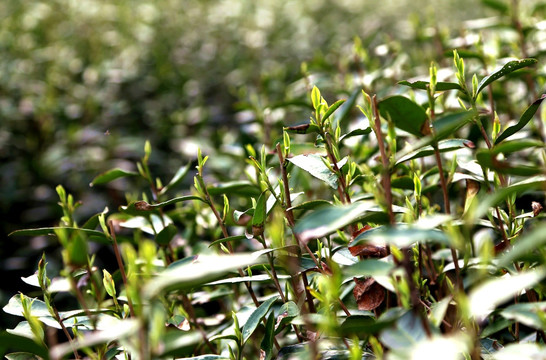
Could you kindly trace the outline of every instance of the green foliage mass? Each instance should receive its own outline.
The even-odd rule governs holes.
[[[10,161],[2,164],[2,179],[11,176],[11,183],[1,189],[6,206],[17,216],[17,206],[31,198],[22,218],[5,225],[12,239],[33,239],[28,248],[18,247],[17,253],[40,252],[37,265],[21,279],[31,290],[9,295],[2,310],[19,321],[0,335],[0,352],[8,358],[173,359],[480,359],[535,358],[546,351],[545,319],[546,229],[542,212],[546,191],[544,114],[540,110],[545,79],[543,4],[482,0],[480,11],[489,16],[452,27],[435,25],[443,11],[397,23],[389,12],[380,12],[363,27],[356,15],[371,10],[357,1],[328,2],[172,1],[55,1],[47,2],[5,2],[0,7],[8,16],[0,27],[3,50],[0,111],[7,125],[0,138]]]

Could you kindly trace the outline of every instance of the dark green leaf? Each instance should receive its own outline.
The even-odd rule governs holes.
[[[213,246],[218,244],[232,241],[236,241],[245,239],[247,237],[244,235],[234,235],[236,236],[231,236],[226,238],[222,238],[214,241],[208,246],[209,248]]]
[[[338,178],[323,162],[320,155],[311,154],[309,155],[299,155],[286,159],[298,167],[308,172],[315,177],[325,182],[330,186],[335,189],[337,189],[338,183]],[[348,159],[346,157],[337,164],[338,168],[342,168]]]
[[[259,360],[271,360],[273,355],[274,340],[275,334],[275,320],[274,315],[275,314],[271,313],[266,322],[265,329],[265,333],[263,338],[261,344],[260,348],[265,352],[265,357]]]
[[[253,184],[247,181],[234,181],[232,182],[227,182],[213,186],[207,188],[210,195],[215,196],[215,195],[230,194],[235,194],[243,196],[256,197],[261,194],[260,188]]]
[[[353,130],[346,134],[345,134],[340,137],[340,141],[344,141],[343,140],[351,137],[365,135],[369,134],[372,130],[369,126],[368,128],[362,129],[357,129]]]
[[[474,148],[474,144],[470,140],[462,139],[450,139],[446,140],[438,141],[438,148],[439,152],[447,152],[457,150],[466,147]],[[401,157],[396,161],[396,165],[414,159],[432,155],[434,154],[434,148],[429,145],[421,148],[413,151]]]
[[[156,243],[161,246],[167,246],[177,233],[178,231],[177,227],[173,224],[171,223],[165,227],[159,232],[155,238]]]
[[[243,339],[243,343],[247,343],[246,342],[254,332],[263,318],[266,316],[270,308],[273,304],[278,298],[278,296],[274,296],[265,301],[255,310],[252,313],[243,327],[242,331]]]
[[[546,97],[546,94],[543,94],[540,98],[536,100],[528,107],[520,118],[517,124],[510,127],[505,130],[499,135],[495,141],[495,145],[499,143],[503,140],[513,135],[523,128],[533,117],[536,112],[540,106],[542,102]]]
[[[538,60],[529,58],[525,59],[510,61],[500,68],[495,70],[489,75],[483,78],[478,85],[477,93],[474,95],[475,97],[487,86],[498,79],[519,69],[536,64]]]
[[[398,319],[406,313],[406,311],[400,308],[392,308],[384,313],[377,319],[371,316],[365,315],[354,315],[347,317],[345,321],[341,325],[341,332],[345,335],[358,335],[365,338],[366,336],[376,334],[382,330],[390,326]]]
[[[293,319],[300,315],[300,311],[296,303],[289,301],[282,305],[279,311],[279,316],[281,319],[277,327],[276,333],[280,333],[285,325],[290,323]]]
[[[507,4],[498,0],[481,0],[482,4],[483,4],[488,7],[498,11],[503,15],[508,14],[509,10],[509,8]]]
[[[177,330],[170,331],[167,331],[162,337],[162,343],[161,350],[162,348],[161,358],[180,358],[184,356],[189,356],[193,354],[196,345],[203,341],[202,335],[196,331],[191,331],[183,333]]]
[[[517,139],[519,140],[506,141],[495,145],[491,150],[493,154],[498,154],[502,153],[504,154],[508,154],[526,149],[533,147],[545,147],[543,142],[531,139]]]
[[[99,224],[99,216],[103,213],[99,213],[92,216],[92,217],[88,219],[82,227],[83,229],[94,230],[96,229]]]
[[[332,205],[329,201],[320,199],[318,200],[313,200],[309,201],[293,206],[287,210],[308,210],[315,209],[320,207]]]
[[[138,175],[138,173],[126,171],[118,168],[116,168],[103,173],[94,178],[90,184],[91,187],[95,185],[99,185],[107,183],[119,178]]]
[[[98,242],[106,244],[110,243],[108,239],[104,233],[95,230],[66,227],[50,227],[46,228],[26,229],[13,231],[9,236],[30,236],[51,235],[55,236],[55,229],[62,229],[71,235],[71,234],[76,233],[81,233],[87,235],[89,240]]]
[[[459,90],[463,90],[459,84],[458,83],[444,82],[437,82],[436,87],[436,91]],[[398,84],[408,86],[414,89],[427,90],[427,86],[429,85],[429,81],[418,81],[410,82],[405,80],[403,81],[398,82]]]
[[[0,357],[3,357],[5,354],[16,351],[22,351],[40,356],[43,359],[49,359],[49,354],[47,349],[34,341],[26,337],[17,335],[11,334],[3,330],[0,334]]]
[[[436,119],[432,125],[434,129],[435,136],[435,140],[439,141],[455,133],[459,129],[471,121],[476,114],[473,110],[464,111],[450,114],[444,116],[440,116]],[[431,143],[425,144],[427,145]]]
[[[414,184],[413,179],[408,176],[404,176],[400,177],[393,177],[391,181],[391,187],[394,188],[399,189],[412,190],[412,192],[414,188]]]
[[[476,152],[476,158],[479,164],[484,167],[494,170],[499,173],[506,174],[516,175],[521,176],[531,176],[540,174],[544,172],[542,168],[540,167],[522,164],[515,164],[505,161],[497,160],[493,152],[495,150],[481,149]]]
[[[160,209],[169,205],[175,204],[181,202],[193,200],[198,200],[204,202],[206,201],[198,196],[192,195],[188,195],[184,196],[178,197],[160,203],[154,204],[150,204],[143,200],[131,202],[129,205],[120,207],[120,211],[132,215],[143,215],[147,214],[152,211]]]
[[[427,116],[424,109],[406,97],[397,95],[395,96],[389,97],[379,102],[378,107],[382,117],[386,119],[391,119],[395,126],[416,136],[422,136],[422,128],[425,123]]]
[[[284,130],[290,133],[304,134],[313,133],[318,133],[320,129],[317,125],[313,124],[303,124],[299,125],[287,127],[284,127]]]

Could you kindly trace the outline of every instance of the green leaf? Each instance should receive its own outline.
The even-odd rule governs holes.
[[[474,96],[476,98],[479,93],[486,87],[493,82],[504,76],[522,68],[536,64],[538,60],[530,58],[525,59],[510,61],[500,68],[494,71],[489,75],[483,78],[480,82],[478,86],[478,90]]]
[[[155,241],[158,245],[163,246],[167,246],[177,233],[178,231],[177,227],[173,224],[171,223],[165,227],[159,232],[155,238]]]
[[[531,177],[525,180],[497,190],[480,198],[478,207],[475,214],[472,215],[479,219],[486,214],[489,208],[495,206],[514,194],[519,194],[531,190],[539,188],[546,189],[546,176],[541,175],[539,176]]]
[[[499,305],[519,294],[523,290],[530,288],[543,279],[546,275],[546,270],[542,267],[512,275],[507,274],[502,277],[489,280],[478,286],[469,293],[469,304],[470,314],[478,320],[476,321],[481,321],[491,313]]]
[[[546,302],[534,302],[530,303],[519,303],[511,305],[501,311],[500,315],[507,319],[512,320],[530,327],[536,329],[541,330],[546,328],[545,312],[546,310]]]
[[[395,227],[386,226],[382,226],[371,229],[357,236],[351,244],[353,246],[367,242],[393,244],[400,248],[404,248],[412,245],[416,243],[433,243],[446,245],[450,245],[449,237],[442,231],[434,229],[425,229],[410,225],[400,225]]]
[[[418,342],[427,338],[426,332],[423,326],[421,319],[416,312],[408,311],[396,322],[394,326],[386,329],[382,331],[379,338],[383,344],[387,346],[392,350],[406,350],[410,348]]]
[[[546,94],[543,94],[540,98],[536,100],[528,107],[520,118],[517,124],[510,127],[505,130],[499,135],[495,141],[495,145],[499,143],[505,139],[513,135],[523,128],[533,117],[536,112],[540,106],[542,102],[546,97]]]
[[[103,173],[94,178],[90,184],[91,187],[95,185],[99,185],[107,183],[119,178],[138,175],[138,173],[127,171],[117,168],[116,168]]]
[[[338,178],[323,162],[320,155],[311,154],[309,155],[299,155],[286,159],[296,166],[306,171],[315,177],[325,182],[334,189],[337,189],[338,185]],[[348,158],[344,158],[336,165],[341,169],[346,162]]]
[[[294,231],[299,234],[302,240],[305,241],[326,236],[348,225],[357,221],[361,221],[368,217],[379,213],[383,213],[382,209],[373,202],[356,202],[352,204],[340,206],[326,206],[318,209],[307,215],[297,222]],[[397,212],[401,212],[399,208],[395,208]]]
[[[12,353],[8,354],[5,356],[7,360],[41,360],[41,358],[36,355],[26,352],[15,352],[17,353]]]
[[[317,125],[313,124],[302,124],[300,125],[292,126],[282,128],[286,131],[290,133],[304,134],[313,133],[319,133],[320,129]]]
[[[293,206],[286,210],[310,210],[326,206],[330,206],[332,205],[329,201],[320,199],[316,200],[313,200],[309,201]]]
[[[293,319],[300,315],[300,310],[296,303],[292,301],[289,301],[282,305],[279,311],[280,322],[278,324],[277,329],[275,332],[276,334],[280,333],[283,329],[285,325],[289,324]]]
[[[501,1],[497,0],[481,0],[482,4],[490,8],[498,11],[502,14],[504,15],[509,13],[509,8],[507,4]]]
[[[330,106],[322,117],[322,119],[323,121],[327,119],[347,100],[338,100]]]
[[[191,162],[186,165],[182,167],[180,167],[168,184],[165,186],[160,190],[159,195],[163,195],[164,194],[169,190],[179,184],[184,178],[187,174],[191,166]]]
[[[466,147],[474,148],[472,141],[464,139],[449,139],[447,140],[443,140],[438,142],[438,149],[440,153],[452,151],[460,149]],[[395,165],[414,159],[432,155],[434,154],[434,148],[429,145],[413,151],[401,157],[396,161]]]
[[[172,330],[165,333],[162,338],[161,351],[160,358],[176,358],[178,359],[185,356],[189,356],[193,354],[195,349],[198,344],[203,342],[203,337],[198,331],[191,331],[181,334],[181,332],[177,330]]]
[[[353,130],[346,134],[345,134],[340,137],[340,141],[342,141],[345,139],[356,136],[366,135],[370,133],[371,133],[372,130],[369,126],[368,128],[362,129],[357,129]]]
[[[275,318],[273,313],[271,313],[266,322],[265,329],[265,333],[261,343],[260,347],[265,353],[265,357],[259,359],[261,360],[271,360],[273,356],[273,352],[275,332]]]
[[[260,253],[241,253],[243,254],[199,256],[191,262],[182,264],[173,268],[168,268],[158,274],[154,281],[147,283],[144,288],[143,293],[148,299],[156,296],[165,291],[178,290],[187,290],[207,283],[218,279],[235,270],[264,262],[260,257]]]
[[[360,261],[353,265],[343,268],[343,274],[348,277],[377,276],[388,276],[394,268],[394,264],[393,263],[376,259],[366,259]],[[352,243],[348,246],[354,246]]]
[[[266,219],[266,195],[267,191],[263,191],[265,192],[261,193],[256,203],[256,205],[254,209],[254,213],[252,219],[252,226],[255,227],[263,227]]]
[[[476,114],[473,110],[467,110],[469,111],[464,111],[441,116],[437,117],[432,125],[434,129],[435,136],[434,140],[438,141],[447,137],[454,134],[458,130],[471,121]]]
[[[234,181],[232,182],[227,182],[208,187],[207,189],[210,195],[213,196],[225,194],[235,194],[243,196],[256,197],[260,195],[261,191],[259,187],[253,184],[248,181]]]
[[[24,336],[9,333],[3,330],[0,334],[0,357],[3,357],[5,354],[16,351],[22,351],[40,356],[41,358],[46,360],[50,358],[49,355],[48,350],[34,341]]]
[[[505,268],[511,265],[515,261],[528,255],[534,251],[543,247],[546,243],[546,224],[541,224],[525,235],[517,237],[513,243],[513,245],[508,251],[503,253],[498,257],[498,261],[496,265],[500,268]]]
[[[154,204],[150,204],[143,200],[135,201],[131,202],[129,205],[120,207],[120,211],[132,215],[144,215],[152,211],[160,209],[169,205],[175,204],[181,202],[193,200],[198,200],[204,202],[206,201],[199,196],[191,195],[184,196],[178,197],[160,203]]]
[[[352,315],[346,318],[344,322],[341,325],[340,330],[343,335],[359,335],[364,338],[369,335],[377,333],[392,325],[402,316],[406,313],[406,310],[399,308],[393,308],[388,310],[377,319],[368,315]]]
[[[218,244],[232,241],[236,241],[245,239],[247,237],[244,235],[234,235],[236,236],[232,236],[224,238],[218,239],[214,241],[208,246],[209,248],[213,246]]]
[[[317,109],[318,107],[321,103],[321,95],[320,91],[317,86],[314,86],[312,90],[311,95],[312,104],[314,109]]]
[[[449,304],[453,298],[447,297],[431,305],[431,310],[429,314],[429,320],[434,326],[438,328],[441,324],[447,312]]]
[[[517,139],[519,140],[506,141],[495,145],[491,150],[493,154],[498,154],[502,153],[504,154],[508,154],[530,148],[535,147],[544,147],[545,144],[543,142],[531,139]]]
[[[219,280],[207,283],[206,285],[211,286],[225,284],[231,284],[247,282],[265,282],[272,281],[271,277],[266,274],[259,274],[261,275],[256,275],[240,277],[236,277],[224,279]],[[280,274],[276,274],[278,279],[288,279],[292,276]]]
[[[462,91],[463,90],[459,84],[458,83],[446,82],[437,82],[436,85],[436,91],[458,90]],[[398,82],[398,84],[408,86],[414,89],[427,90],[427,86],[429,85],[429,81],[418,81],[410,82],[405,80],[403,81]]]
[[[531,343],[512,343],[507,345],[503,348],[497,351],[494,355],[494,360],[512,360],[516,359],[521,360],[532,360],[539,359],[543,358],[546,352],[546,348],[543,344]]]
[[[395,96],[389,97],[379,102],[378,107],[382,117],[386,119],[391,119],[395,126],[403,130],[416,136],[422,136],[422,128],[427,118],[426,112],[423,108],[404,96],[395,95]]]
[[[497,160],[493,150],[483,149],[479,149],[476,153],[476,159],[481,166],[494,170],[499,173],[506,174],[522,176],[531,176],[540,174],[544,172],[542,168],[540,167],[522,164],[515,164],[505,161]]]
[[[229,357],[221,356],[223,355],[205,354],[207,355],[203,355],[192,357],[177,358],[177,360],[230,360]]]
[[[74,233],[81,233],[86,235],[88,240],[97,242],[105,244],[110,244],[110,242],[104,233],[94,230],[80,228],[64,227],[46,227],[48,228],[25,229],[13,231],[9,236],[35,236],[52,235],[56,237],[55,230],[61,229],[67,232],[70,237]]]
[[[278,296],[273,296],[267,300],[262,303],[256,310],[254,310],[244,325],[242,330],[243,340],[243,344],[247,342],[258,326],[261,321],[267,314],[267,313],[273,304],[278,298]]]

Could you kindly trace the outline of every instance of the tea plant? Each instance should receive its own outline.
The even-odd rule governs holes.
[[[431,63],[429,81],[403,81],[399,84],[415,90],[413,97],[398,95],[379,98],[364,91],[330,104],[315,85],[310,92],[310,122],[285,128],[274,148],[245,146],[245,178],[215,185],[207,172],[208,157],[198,151],[192,187],[173,197],[194,166],[183,165],[166,185],[150,171],[151,145],[147,142],[135,173],[115,168],[96,177],[90,185],[98,187],[120,178],[140,178],[146,186],[140,196],[128,193],[126,205],[113,212],[107,208],[82,224],[75,220],[79,203],[60,185],[57,190],[63,214],[59,226],[15,231],[12,236],[54,235],[62,248],[63,268],[52,277],[44,253],[36,273],[23,281],[36,287],[39,296],[14,295],[3,311],[25,319],[3,335],[4,347],[14,350],[7,358],[86,358],[301,359],[422,358],[499,358],[515,353],[544,353],[544,251],[546,227],[540,223],[542,207],[539,202],[520,203],[529,193],[541,200],[545,184],[543,133],[527,131],[545,96],[531,103],[515,123],[502,126],[493,101],[485,102],[482,93],[496,84],[536,64],[536,59],[511,60],[481,79],[474,73],[469,83],[464,59],[454,50],[454,82],[438,81],[437,65]],[[118,265],[114,272],[98,268],[90,247],[95,242],[112,248]],[[348,131],[345,123],[357,106],[366,125]],[[445,99],[456,92],[459,108],[452,108]],[[472,134],[476,128],[480,137],[472,141],[462,136]],[[426,93],[423,105],[416,101],[419,91]]]

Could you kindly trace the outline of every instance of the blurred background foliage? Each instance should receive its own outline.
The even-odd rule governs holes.
[[[396,81],[427,74],[430,61],[434,59],[451,68],[451,48],[476,48],[480,34],[499,46],[481,49],[491,59],[508,56],[522,57],[510,2],[465,0],[431,2],[424,0],[399,1],[321,0],[252,1],[248,0],[120,0],[115,2],[103,0],[0,1],[0,149],[1,273],[9,275],[0,295],[2,305],[21,284],[18,277],[33,272],[41,251],[55,248],[52,238],[7,239],[7,234],[16,229],[53,225],[61,214],[54,188],[60,183],[86,205],[78,213],[84,219],[108,206],[113,207],[126,203],[127,180],[119,180],[106,187],[90,189],[89,183],[98,174],[114,167],[134,170],[134,162],[141,157],[144,142],[148,138],[155,149],[151,161],[154,174],[167,180],[183,165],[195,158],[198,145],[207,154],[213,154],[208,167],[214,181],[236,180],[243,176],[244,162],[234,160],[246,157],[244,146],[272,146],[282,133],[282,125],[303,123],[308,120],[309,84],[316,84],[328,97],[348,96],[355,88],[363,86],[374,92],[396,91]],[[541,56],[546,47],[545,14],[540,1],[521,1],[517,14],[527,37],[529,56]],[[544,74],[545,61],[539,61],[539,74]]]

